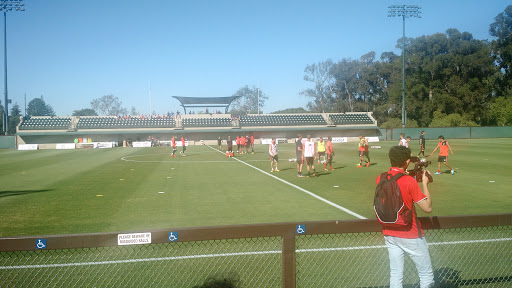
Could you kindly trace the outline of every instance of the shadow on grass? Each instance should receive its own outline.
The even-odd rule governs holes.
[[[460,276],[460,272],[454,269],[450,268],[439,268],[434,271],[434,278],[436,283],[432,288],[455,288],[467,286],[480,285],[490,285],[496,283],[503,283],[512,282],[512,275],[508,275],[499,277],[479,278],[475,279],[464,279]],[[413,288],[419,287],[419,284],[412,284],[407,285],[403,285],[404,288]],[[363,287],[366,288],[386,288],[390,286],[373,286],[371,287]]]
[[[0,191],[0,198],[15,196],[27,195],[29,194],[45,192],[53,191],[55,189],[43,189],[41,190],[23,190],[5,191]]]

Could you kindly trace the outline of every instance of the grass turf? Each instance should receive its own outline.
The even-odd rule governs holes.
[[[336,155],[333,171],[323,171],[323,167],[316,166],[318,178],[297,178],[296,164],[287,160],[295,157],[294,144],[279,144],[279,172],[271,173],[267,145],[256,145],[256,154],[245,154],[235,157],[243,162],[231,159],[207,146],[190,146],[185,157],[170,158],[170,147],[24,151],[1,150],[0,182],[2,186],[0,193],[0,237],[77,233],[123,231],[147,229],[299,221],[356,219],[356,217],[306,194],[306,190],[364,217],[373,218],[372,202],[376,176],[390,168],[386,153],[395,142],[370,143],[383,148],[369,150],[373,165],[358,169],[357,143],[334,144]],[[511,139],[490,139],[452,140],[448,139],[455,153],[448,161],[455,168],[456,174],[434,175],[434,183],[429,186],[433,200],[433,216],[508,213],[512,202],[509,193],[512,182],[509,177],[512,165],[508,160],[512,158]],[[436,169],[437,154],[429,158],[433,163],[429,168],[433,173]],[[428,141],[426,153],[430,153],[436,145],[436,141]],[[413,154],[418,152],[417,145],[413,145]]]

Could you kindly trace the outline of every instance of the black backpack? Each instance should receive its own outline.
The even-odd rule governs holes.
[[[404,203],[402,195],[397,180],[406,174],[398,173],[393,176],[387,172],[385,172],[380,175],[380,181],[376,187],[374,199],[374,210],[377,218],[380,223],[384,224],[388,227],[406,227],[412,224],[412,220],[413,210],[409,209]]]

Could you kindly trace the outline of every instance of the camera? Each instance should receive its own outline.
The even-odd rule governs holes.
[[[410,176],[412,176],[418,182],[422,182],[423,172],[424,174],[424,168],[428,167],[428,165],[432,163],[424,158],[420,158],[416,156],[411,156],[410,159],[411,162],[414,163],[414,169],[410,170],[408,170]],[[427,174],[429,181],[429,182],[433,182],[433,177],[429,174]]]

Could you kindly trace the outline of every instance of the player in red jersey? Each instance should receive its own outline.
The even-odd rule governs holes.
[[[332,160],[335,154],[334,153],[333,147],[332,144],[332,137],[330,136],[328,136],[328,140],[326,144],[326,149],[327,161],[326,161],[324,166],[324,170],[327,170],[327,164],[329,164],[330,169],[333,170],[334,170],[332,167]]]
[[[443,136],[439,136],[438,139],[439,139],[438,146],[434,149],[432,153],[427,156],[428,157],[434,154],[438,149],[440,150],[438,160],[438,170],[435,174],[441,174],[441,163],[443,163],[449,168],[452,175],[454,174],[454,170],[448,163],[448,155],[449,155],[448,151],[449,151],[453,154],[454,154],[451,147],[449,145],[448,141],[445,140]]]

